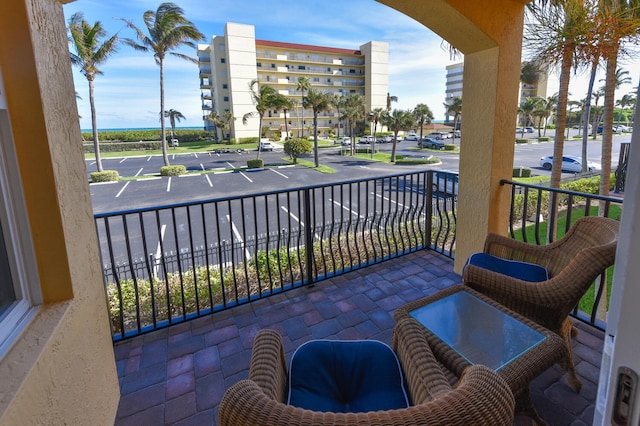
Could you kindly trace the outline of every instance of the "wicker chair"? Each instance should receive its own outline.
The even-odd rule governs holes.
[[[421,330],[421,326],[414,321],[407,324],[394,330],[394,347],[404,374],[411,406],[396,410],[349,413],[315,412],[285,404],[287,389],[287,369],[280,335],[272,330],[261,330],[255,337],[250,367],[249,380],[242,380],[227,390],[219,406],[219,426],[238,425],[272,426],[277,425],[409,425],[512,425],[514,416],[514,398],[506,382],[492,370],[482,365],[468,367],[456,387],[452,388],[432,353]]]
[[[577,377],[572,357],[571,338],[578,333],[568,316],[597,277],[614,262],[620,222],[602,217],[586,217],[578,219],[562,238],[548,245],[540,246],[525,243],[490,233],[485,241],[484,252],[502,259],[513,260],[536,264],[546,268],[549,276],[548,280],[540,282],[531,282],[521,280],[470,264],[465,266],[463,276],[465,284],[561,336],[564,340],[568,350],[567,357],[559,363],[569,374],[568,382],[576,391],[580,391],[581,384]]]

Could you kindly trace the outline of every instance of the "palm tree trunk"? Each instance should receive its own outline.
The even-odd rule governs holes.
[[[262,125],[262,115],[260,115],[259,118],[259,129],[258,146],[257,157],[255,158],[260,158],[261,148],[261,135],[262,129],[261,131]]]
[[[285,109],[282,111],[284,112],[285,130],[285,140],[288,140],[289,137],[288,132],[287,115],[287,110]]]
[[[319,156],[318,145],[317,124],[317,117],[318,113],[314,109],[314,158],[315,168],[319,167]]]
[[[573,52],[571,46],[566,46],[563,52],[559,82],[559,94],[557,108],[555,137],[552,169],[550,185],[553,188],[559,188],[561,177],[561,169],[564,141],[564,133],[566,125],[569,83],[573,56]],[[555,240],[557,225],[557,219],[558,201],[554,192],[549,202],[548,233],[547,238],[547,242],[551,242]]]
[[[99,173],[104,171],[102,163],[101,158],[98,135],[96,114],[95,110],[94,91],[94,83],[93,78],[88,79],[89,85],[89,94],[91,115],[93,138],[94,147],[97,169]]]
[[[304,94],[304,90],[302,90],[301,107],[301,120],[300,118],[302,135],[301,137],[304,137],[304,108],[303,104]]]
[[[593,62],[591,72],[587,94],[585,101],[585,109],[583,125],[582,146],[582,171],[583,173],[587,171],[587,158],[588,154],[587,150],[588,140],[588,129],[590,120],[591,108],[591,104],[590,106],[597,69],[598,63],[599,61],[597,57]],[[595,131],[598,129],[594,129],[594,133]]]
[[[615,102],[614,97],[615,91],[616,73],[618,49],[616,44],[616,49],[611,49],[607,57],[606,78],[604,101],[603,128],[602,145],[602,166],[600,180],[600,195],[609,195],[609,191],[611,167],[613,129],[613,115]],[[602,216],[602,211],[598,213]]]
[[[163,59],[159,59],[160,73],[160,107],[161,136],[161,141],[163,157],[164,162],[165,166],[169,166],[170,164],[167,151],[166,134],[165,122],[164,117],[165,106],[164,91],[164,66]]]
[[[397,142],[398,130],[395,130],[394,133],[394,138],[392,147],[392,151],[391,155],[390,162],[395,163],[396,155]]]

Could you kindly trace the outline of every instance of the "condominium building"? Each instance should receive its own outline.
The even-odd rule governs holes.
[[[333,95],[346,96],[353,93],[363,95],[366,112],[378,107],[385,108],[388,91],[388,43],[371,41],[360,46],[358,50],[255,39],[255,26],[233,23],[226,23],[223,36],[213,36],[209,44],[198,45],[198,55],[204,128],[213,131],[213,124],[205,118],[214,110],[221,116],[227,111],[231,111],[235,119],[221,137],[245,138],[258,136],[259,118],[255,115],[244,122],[242,118],[256,109],[251,96],[250,83],[256,79],[260,85],[267,84],[294,101],[297,107],[287,112],[285,125],[285,111],[268,111],[264,114],[262,129],[267,128],[267,136],[272,136],[280,131],[283,137],[287,129],[292,136],[312,134],[313,111],[302,109],[302,92],[295,90],[300,77],[307,77],[312,87]],[[326,135],[331,128],[336,129],[346,124],[340,122],[337,111],[319,113],[318,130],[321,135]]]
[[[445,104],[451,104],[452,100],[457,97],[462,98],[463,86],[464,63],[458,63],[446,66],[446,79]],[[519,90],[519,105],[527,98],[536,96],[545,98],[547,90],[547,73],[541,73],[539,80],[536,85],[526,84],[521,82]],[[450,116],[446,116],[445,122],[450,122]]]

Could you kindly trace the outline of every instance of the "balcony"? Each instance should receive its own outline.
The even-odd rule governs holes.
[[[260,328],[272,328],[283,334],[287,355],[309,339],[375,339],[390,343],[395,308],[461,281],[461,277],[453,272],[453,238],[450,231],[455,227],[455,187],[439,188],[435,182],[450,180],[436,172],[423,172],[369,180],[355,181],[268,194],[96,216],[104,257],[115,262],[104,269],[109,295],[133,292],[125,283],[138,282],[134,291],[140,297],[130,314],[125,313],[123,303],[114,324],[115,353],[122,394],[116,425],[181,422],[215,424],[218,404],[226,388],[247,377],[253,337]],[[296,216],[304,218],[308,201],[315,200],[305,223],[330,222],[338,227],[291,227],[250,241],[246,237],[242,242],[221,240],[219,224],[199,231],[212,248],[201,253],[181,249],[178,234],[164,236],[176,253],[126,266],[136,255],[135,239],[125,236],[126,254],[116,255],[123,238],[111,238],[119,223],[134,237],[143,229],[159,228],[161,221],[172,218],[167,229],[181,227],[186,214],[188,224],[211,222],[196,212],[229,210],[243,213],[242,218],[253,208],[260,214],[297,208]],[[531,394],[540,415],[552,424],[590,424],[593,414],[603,342],[602,321],[596,317],[597,305],[590,314],[576,311],[574,322],[581,332],[573,339],[575,362],[584,389],[577,395],[566,383],[565,372],[555,365],[532,382]],[[185,297],[172,298],[172,315],[163,317],[159,309],[146,318],[139,313],[145,310],[143,275],[151,269],[162,288],[162,278],[179,272],[181,276],[205,258],[208,265],[211,259],[239,275],[227,274],[226,290],[215,306],[204,297],[195,305]],[[539,240],[542,199],[554,196],[562,207],[558,218],[569,225],[574,215],[590,214],[592,207],[601,201],[613,216],[620,200],[503,181],[512,194],[510,234],[515,237],[526,225]],[[335,204],[362,197],[374,190],[373,199],[393,200],[357,213],[345,222],[322,214]],[[251,292],[248,277],[261,275],[247,259],[269,251],[279,257],[272,259],[268,282],[256,284],[262,290]],[[306,243],[320,250],[327,237],[336,241],[354,241],[350,253],[358,260],[344,258],[346,249],[333,246],[319,265],[317,258],[304,260]],[[258,224],[252,218],[239,224],[235,235],[245,234]],[[376,240],[365,235],[385,224],[379,237],[378,253],[369,249]],[[198,236],[189,228],[182,230],[182,238],[196,244]],[[528,424],[530,418],[519,416],[514,424]],[[146,237],[155,248],[153,232],[145,231]],[[323,204],[321,195],[331,194],[329,205]],[[296,265],[286,258],[297,252]],[[426,233],[419,230],[430,223],[433,229]],[[186,294],[189,283],[181,280],[181,287]]]
[[[390,343],[394,309],[403,304],[437,291],[459,281],[460,277],[454,273],[451,259],[429,250],[424,250],[320,282],[312,287],[300,288],[246,305],[115,344],[116,359],[121,387],[121,396],[116,425],[163,424],[183,422],[187,424],[216,424],[218,404],[225,390],[239,380],[247,378],[253,336],[260,328],[273,328],[283,335],[288,359],[294,349],[304,342],[316,338],[345,339],[375,339]],[[576,366],[584,387],[580,394],[573,392],[565,382],[564,373],[556,364],[532,383],[532,399],[541,417],[553,425],[590,424],[593,413],[603,341],[603,332],[577,321],[580,332],[573,342]],[[531,421],[527,416],[517,416],[515,425],[526,425]]]

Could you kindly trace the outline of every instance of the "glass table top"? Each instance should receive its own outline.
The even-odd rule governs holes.
[[[460,291],[455,293],[410,312],[413,317],[471,364],[482,364],[497,371],[546,339],[544,335],[491,305],[465,291]]]

